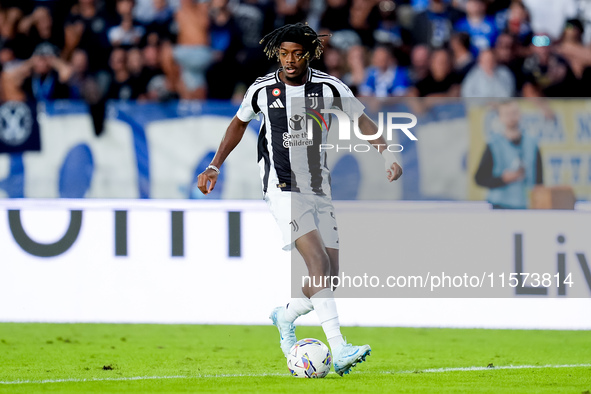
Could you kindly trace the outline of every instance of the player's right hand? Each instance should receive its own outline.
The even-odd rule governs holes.
[[[209,194],[214,188],[217,181],[218,176],[217,172],[211,169],[207,169],[198,175],[197,185],[200,191],[205,195]],[[209,181],[209,186],[207,185]]]

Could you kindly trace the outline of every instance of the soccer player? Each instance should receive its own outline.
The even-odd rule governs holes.
[[[279,330],[281,348],[286,356],[296,341],[294,320],[315,309],[332,351],[335,371],[340,375],[347,374],[353,366],[365,360],[371,350],[370,345],[354,346],[345,342],[341,333],[333,290],[323,278],[339,275],[338,236],[330,190],[329,171],[326,165],[326,150],[322,151],[319,143],[325,143],[328,131],[325,125],[314,130],[314,146],[303,136],[302,115],[295,102],[309,99],[316,110],[321,106],[328,108],[338,107],[345,112],[358,114],[358,127],[364,135],[375,135],[378,130],[377,125],[363,113],[364,106],[353,95],[349,88],[336,78],[309,67],[310,61],[321,56],[323,47],[321,37],[307,25],[300,23],[279,28],[263,38],[265,53],[271,58],[276,57],[282,66],[277,71],[257,79],[248,89],[239,110],[231,122],[210,165],[198,178],[198,187],[205,195],[213,190],[223,162],[240,141],[249,122],[261,112],[263,116],[258,145],[258,161],[261,169],[264,197],[282,232],[285,250],[289,250],[294,246],[304,259],[311,280],[302,289],[303,296],[291,300],[286,306],[275,308],[270,317]],[[391,182],[402,176],[402,169],[393,154],[386,149],[386,141],[382,136],[368,141],[384,156],[387,179]]]

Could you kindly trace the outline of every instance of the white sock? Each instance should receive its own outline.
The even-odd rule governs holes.
[[[333,296],[333,292],[329,287],[320,291],[310,298],[311,301],[319,319],[328,341],[330,347],[333,351],[344,344],[345,342],[340,331],[340,326],[336,304]]]
[[[288,321],[292,323],[300,316],[304,315],[308,313],[314,309],[312,302],[302,292],[301,297],[297,298],[292,298],[285,309],[284,318]]]

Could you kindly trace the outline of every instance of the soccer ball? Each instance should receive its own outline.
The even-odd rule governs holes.
[[[316,339],[310,338],[300,340],[291,348],[287,357],[287,365],[293,377],[304,378],[323,378],[329,373],[332,363],[332,356],[328,347],[322,342]]]

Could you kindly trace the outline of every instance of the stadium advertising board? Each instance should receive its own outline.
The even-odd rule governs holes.
[[[3,200],[1,210],[0,241],[2,245],[0,297],[4,300],[0,315],[1,321],[206,323],[264,324],[278,297],[289,298],[288,278],[290,270],[290,255],[279,248],[281,241],[273,220],[262,201],[42,200]],[[348,276],[363,275],[359,268],[373,276],[370,254],[359,260],[365,245],[391,247],[387,273],[398,278],[417,273],[424,262],[433,262],[432,277],[447,272],[453,287],[458,267],[466,271],[468,277],[494,274],[495,292],[482,294],[462,285],[452,289],[458,293],[442,293],[443,284],[430,282],[427,288],[396,288],[379,289],[381,299],[371,299],[371,309],[361,297],[376,296],[369,287],[342,303],[366,307],[343,307],[342,324],[472,327],[549,328],[591,328],[588,313],[591,289],[588,273],[591,251],[579,226],[588,221],[587,213],[513,212],[497,215],[478,205],[401,203],[397,206],[381,206],[375,203],[342,202],[336,204],[344,246],[342,272]],[[519,293],[532,288],[531,277],[520,290],[511,286],[510,274],[520,269],[525,273],[570,273],[575,286],[549,286],[544,294]],[[388,234],[359,233],[360,213],[364,213],[368,224],[377,218],[395,223]],[[347,289],[340,288],[335,295],[347,297]],[[472,229],[475,222],[484,231],[478,234]],[[314,318],[304,317],[301,322],[315,324]],[[500,276],[506,272],[505,287],[501,287]],[[391,312],[376,314],[374,308]]]

